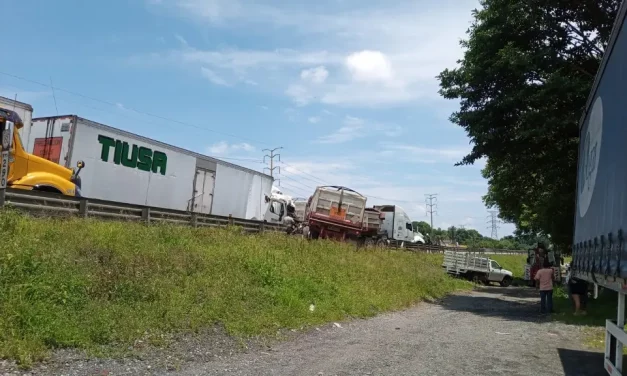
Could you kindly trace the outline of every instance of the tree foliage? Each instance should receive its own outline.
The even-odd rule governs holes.
[[[548,239],[531,236],[506,236],[498,240],[486,237],[474,229],[459,228],[452,226],[446,229],[438,228],[431,228],[429,224],[423,221],[415,221],[413,224],[414,229],[425,235],[428,240],[435,244],[440,244],[445,241],[467,246],[471,248],[489,248],[496,249],[525,250],[533,247],[540,241],[549,244]]]
[[[461,44],[466,51],[457,68],[444,70],[439,76],[442,97],[460,100],[460,109],[451,116],[451,120],[466,130],[474,149],[457,164],[470,164],[487,157],[486,165],[482,172],[490,186],[483,199],[488,207],[498,207],[501,218],[516,225],[518,234],[546,234],[557,246],[564,246],[571,242],[575,201],[578,134],[578,123],[612,28],[614,17],[620,4],[620,0],[481,0],[481,10],[473,11],[474,21]]]

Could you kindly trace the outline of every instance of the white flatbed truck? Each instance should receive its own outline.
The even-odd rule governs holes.
[[[513,274],[511,271],[504,269],[494,260],[487,257],[483,253],[449,250],[444,252],[444,260],[442,266],[449,274],[457,276],[471,280],[477,284],[482,283],[488,285],[493,282],[499,283],[502,287],[509,287],[513,281]]]

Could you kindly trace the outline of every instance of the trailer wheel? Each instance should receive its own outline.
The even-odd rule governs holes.
[[[376,243],[374,239],[372,238],[366,238],[364,242],[365,247],[372,247],[376,245]]]
[[[504,287],[509,287],[512,283],[512,278],[506,275],[500,283],[501,286]]]
[[[311,231],[310,229],[309,235],[310,239],[315,240],[317,240],[318,239],[320,234],[316,231]]]
[[[481,284],[483,282],[483,278],[478,274],[473,274],[471,278],[472,282],[475,284]]]

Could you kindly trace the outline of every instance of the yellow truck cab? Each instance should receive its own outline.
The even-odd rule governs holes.
[[[0,141],[8,131],[7,138],[11,140],[8,164],[9,165],[7,183],[8,188],[48,192],[72,196],[81,196],[81,183],[79,174],[84,165],[83,161],[79,161],[75,170],[70,169],[45,159],[26,152],[18,131],[24,126],[22,119],[15,111],[0,108]]]

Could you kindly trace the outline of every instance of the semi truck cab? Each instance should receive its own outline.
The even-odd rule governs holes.
[[[85,163],[79,160],[76,170],[73,170],[26,152],[18,131],[24,126],[23,121],[15,111],[0,108],[0,141],[6,136],[10,141],[9,164],[7,182],[7,187],[18,189],[57,193],[70,196],[81,196],[81,183],[79,174]]]

